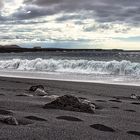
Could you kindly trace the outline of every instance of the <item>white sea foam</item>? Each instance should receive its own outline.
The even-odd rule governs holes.
[[[59,59],[60,60],[52,59],[44,59],[38,58],[33,60],[21,59],[3,60],[0,61],[0,69],[2,70],[7,69],[5,70],[10,70],[29,71],[33,71],[52,72],[68,72],[84,74],[102,74],[117,75],[121,75],[126,76],[124,75],[140,76],[140,63],[133,63],[129,61],[124,60],[120,61],[115,61],[117,60],[111,61],[102,61],[86,60],[80,59],[82,60],[77,60]]]

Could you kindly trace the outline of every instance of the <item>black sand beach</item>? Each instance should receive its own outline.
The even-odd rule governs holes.
[[[23,79],[17,78],[8,78],[0,77],[0,116],[4,116],[11,115],[17,118],[19,125],[9,125],[3,122],[0,122],[0,140],[140,140],[140,101],[136,99],[131,99],[130,96],[132,94],[140,95],[140,87],[136,86],[113,85],[105,84],[86,83],[74,82],[57,81],[45,80]],[[59,96],[67,94],[88,99],[89,100],[97,105],[97,107],[94,114],[61,110],[57,109],[44,109],[43,106],[47,103],[51,102],[53,99],[36,96],[31,97],[25,96],[20,96],[25,93],[26,93],[29,88],[34,85],[40,84],[44,86],[49,95],[57,95]]]

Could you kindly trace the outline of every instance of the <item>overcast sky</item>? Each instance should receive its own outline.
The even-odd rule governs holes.
[[[140,0],[0,0],[0,44],[17,44],[23,46],[31,46],[40,45],[44,47],[55,47],[78,48],[101,48],[105,49],[109,48],[122,49],[140,49]]]

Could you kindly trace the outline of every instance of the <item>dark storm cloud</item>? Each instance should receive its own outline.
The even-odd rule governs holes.
[[[23,3],[27,4],[27,8],[30,5],[35,5],[42,8],[43,9],[38,12],[34,10],[29,16],[25,15],[25,17],[29,17],[30,18],[34,17],[47,15],[54,14],[62,12],[64,13],[79,12],[80,15],[80,11],[87,11],[87,15],[84,17],[89,16],[90,18],[94,18],[96,21],[101,22],[123,22],[133,24],[139,23],[140,21],[140,1],[138,0],[85,0],[87,1],[83,0],[25,0],[25,2]],[[63,15],[65,16],[60,18],[57,20],[63,21],[71,19],[78,18],[77,16],[68,16],[70,17]],[[49,9],[51,5],[51,7],[53,8]],[[31,7],[31,11],[33,10]],[[91,12],[88,13],[88,10],[89,11]],[[54,5],[54,9],[53,7]]]
[[[24,3],[30,4],[43,5],[43,6],[46,5],[59,3],[64,1],[62,0],[25,0]]]
[[[9,17],[9,21],[12,16],[12,19],[17,20],[31,19],[43,16],[53,15],[61,13],[63,13],[63,16],[56,19],[57,22],[63,21],[77,19],[77,20],[90,19],[94,19],[98,22],[102,23],[107,22],[111,22],[126,23],[134,25],[139,25],[140,23],[140,1],[138,0],[24,0],[24,6],[20,7],[14,14]],[[0,0],[0,8],[2,5],[2,1]],[[72,14],[70,13],[77,13],[74,15],[69,15],[67,14]],[[1,22],[3,19],[1,16],[0,18]]]
[[[32,5],[28,5],[30,6],[22,7],[23,8],[20,7],[18,11],[11,16],[15,17],[17,19],[21,19],[22,20],[26,19],[30,19],[42,16],[51,15],[55,14],[55,11],[51,9],[47,8],[47,9],[40,7]]]

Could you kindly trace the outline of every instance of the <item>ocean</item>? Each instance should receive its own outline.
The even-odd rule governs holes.
[[[15,53],[0,53],[0,76],[16,77],[20,77],[33,78],[43,79],[60,80],[69,81],[92,82],[104,83],[115,84],[136,85],[140,86],[140,52],[134,52],[102,51],[55,51],[51,52],[37,52]]]

